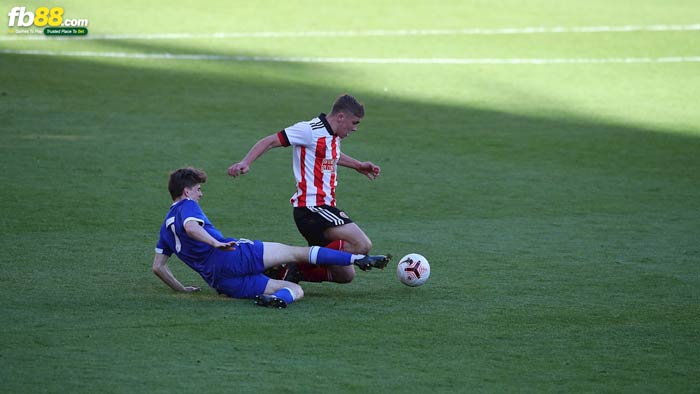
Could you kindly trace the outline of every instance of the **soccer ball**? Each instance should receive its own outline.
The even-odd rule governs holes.
[[[400,281],[407,286],[414,287],[423,285],[428,279],[430,275],[430,266],[428,261],[423,255],[412,253],[401,258],[397,266],[397,276]]]

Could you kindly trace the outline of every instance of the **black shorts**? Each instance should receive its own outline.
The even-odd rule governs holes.
[[[310,246],[324,246],[333,241],[324,237],[324,232],[327,228],[340,226],[346,224],[353,223],[353,220],[343,211],[336,207],[332,207],[328,205],[313,207],[294,207],[294,219],[299,231],[307,241]]]

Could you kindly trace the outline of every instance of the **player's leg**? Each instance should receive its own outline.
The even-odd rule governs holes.
[[[273,267],[283,264],[290,263],[302,262],[308,259],[309,248],[305,247],[291,246],[275,242],[263,242],[264,247],[263,252],[263,263],[266,270]]]
[[[301,299],[304,295],[303,290],[298,284],[291,282],[281,280],[269,279],[267,285],[263,294],[260,294],[255,297],[255,304],[259,306],[278,308],[286,308],[288,305]]]
[[[301,299],[304,295],[303,289],[299,285],[295,283],[281,280],[270,279],[268,282],[264,292],[264,294],[273,294],[281,290],[286,288],[290,290],[295,300]]]
[[[264,247],[263,252],[263,263],[265,269],[278,265],[286,263],[308,263],[322,265],[352,265],[354,261],[361,259],[364,255],[358,255],[326,248],[316,247],[307,247],[291,246],[274,242],[263,242]]]
[[[324,230],[324,236],[328,241],[344,240],[343,250],[351,253],[360,254],[369,254],[372,247],[372,243],[368,236],[364,232],[355,222],[351,223],[345,224],[339,226],[329,227]]]
[[[217,281],[216,290],[220,293],[233,298],[254,299],[257,305],[284,308],[288,305],[302,298],[304,294],[302,288],[297,284],[285,281],[271,279],[261,273],[222,278]]]
[[[324,231],[324,237],[332,244],[342,240],[342,250],[353,253],[362,254],[368,254],[371,249],[372,245],[370,240],[367,236],[356,223],[349,223],[338,226],[326,228]],[[339,283],[348,283],[352,281],[356,274],[355,269],[351,266],[335,266],[327,268],[333,281]]]
[[[372,256],[350,253],[322,247],[315,246],[309,247],[303,247],[291,246],[274,242],[263,242],[263,265],[265,269],[281,264],[290,262],[297,263],[309,263],[313,265],[334,266],[349,266],[356,265],[364,270],[368,270],[372,268],[378,268],[383,269],[389,261],[390,256]]]
[[[353,254],[346,252],[316,246],[308,247],[295,247],[273,242],[263,242],[263,268],[266,269],[289,262],[300,263],[308,263],[312,265],[331,266],[348,266],[357,265],[364,270],[375,268],[384,269],[392,256],[370,256]],[[303,297],[303,289],[295,283],[289,281],[269,279],[263,294],[255,296],[255,303],[260,306],[284,308],[289,304]]]
[[[215,249],[210,257],[210,263],[216,266],[217,276],[215,287],[218,292],[234,298],[254,299],[257,305],[277,307],[282,308],[303,297],[303,291],[300,286],[294,283],[278,280],[273,280],[262,273],[266,268],[264,263],[265,253],[265,243],[260,241],[251,241],[239,238],[237,248],[232,252]]]
[[[325,205],[316,207],[294,208],[294,218],[298,229],[308,242],[309,245],[317,245],[359,254],[367,254],[371,248],[371,242],[364,232],[359,228],[345,212],[338,208]],[[330,281],[338,283],[349,283],[355,278],[355,269],[351,266],[329,266],[317,267],[299,263],[296,267],[291,266],[287,277],[297,281],[299,280],[315,282]]]

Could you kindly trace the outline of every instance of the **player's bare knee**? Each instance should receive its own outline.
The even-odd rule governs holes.
[[[362,254],[369,254],[369,253],[372,248],[372,244],[371,240],[367,239],[365,239],[358,241],[355,245],[355,249],[357,250],[353,253]]]
[[[354,278],[356,273],[355,273],[354,269],[352,270],[346,270],[338,272],[333,272],[332,275],[332,281],[336,283],[345,284],[352,282]]]
[[[295,301],[303,298],[304,294],[302,287],[295,283],[291,282],[285,287],[287,287],[292,291]]]
[[[329,269],[330,278],[329,276],[330,281],[341,284],[351,283],[355,276],[355,270],[353,266],[333,266],[333,267]]]
[[[370,239],[366,239],[366,240],[363,244],[363,254],[369,254],[373,246],[371,241]]]
[[[351,253],[358,254],[369,254],[372,247],[372,242],[367,238],[359,239],[351,241],[346,241],[345,243],[344,250]]]

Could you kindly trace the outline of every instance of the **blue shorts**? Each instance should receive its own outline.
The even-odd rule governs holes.
[[[212,285],[219,293],[235,298],[253,298],[257,295],[263,294],[270,278],[263,274],[264,270],[263,255],[264,248],[262,241],[248,241],[240,239],[234,251],[223,251],[216,249],[209,258],[216,267],[214,279]]]

